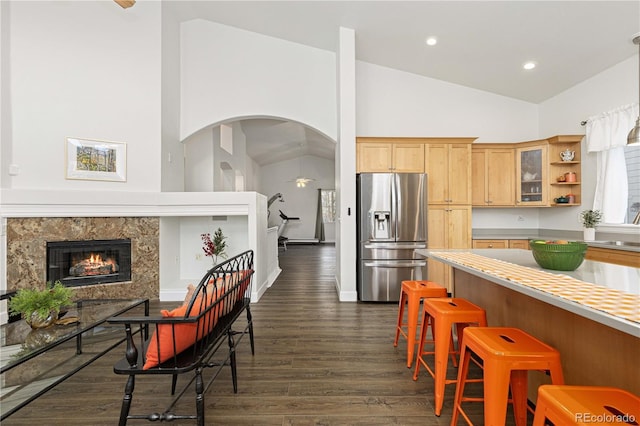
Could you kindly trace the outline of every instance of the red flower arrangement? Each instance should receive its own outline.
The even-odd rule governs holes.
[[[215,265],[218,256],[224,258],[228,257],[225,252],[226,246],[226,242],[224,241],[226,238],[223,234],[222,230],[219,227],[214,234],[213,240],[209,233],[201,234],[201,236],[203,243],[203,250],[206,256],[211,256]]]

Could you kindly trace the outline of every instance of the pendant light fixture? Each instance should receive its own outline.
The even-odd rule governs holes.
[[[640,145],[640,112],[635,125],[631,130],[628,135],[627,146],[634,145]],[[633,43],[639,46],[639,67],[638,71],[639,77],[639,110],[640,108],[640,32],[633,39]]]

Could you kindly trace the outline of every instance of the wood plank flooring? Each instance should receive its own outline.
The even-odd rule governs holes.
[[[397,309],[397,303],[339,303],[335,287],[335,248],[330,245],[289,245],[287,251],[280,251],[281,275],[258,303],[251,305],[255,330],[256,354],[252,357],[247,338],[242,341],[238,351],[238,394],[233,393],[229,369],[225,368],[205,396],[206,425],[444,425],[450,422],[454,385],[448,385],[442,416],[435,417],[433,407],[433,381],[424,370],[418,381],[412,381],[413,370],[405,367],[406,342],[402,340],[397,348],[393,347]],[[117,425],[126,377],[115,375],[111,367],[125,352],[119,347],[2,422],[2,426],[19,425]],[[132,412],[162,411],[169,401],[170,377],[142,377],[136,381]],[[175,410],[182,413],[194,411],[193,395],[189,390]],[[475,403],[470,410],[474,423],[482,424],[482,404]],[[174,307],[175,303],[156,303],[151,308]],[[175,421],[174,425],[193,425],[196,421]],[[132,421],[128,425],[153,424],[143,420]],[[451,366],[449,373],[454,377],[456,372]]]

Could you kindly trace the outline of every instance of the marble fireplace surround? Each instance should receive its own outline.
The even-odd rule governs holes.
[[[100,191],[100,198],[92,191],[23,190],[11,189],[0,189],[0,290],[13,289],[45,285],[46,240],[69,240],[92,239],[132,238],[132,261],[137,265],[130,282],[88,286],[75,288],[78,297],[148,297],[163,300],[182,300],[186,286],[180,281],[179,270],[175,267],[176,243],[179,233],[174,218],[212,216],[247,216],[247,246],[254,251],[255,274],[251,300],[256,302],[269,286],[264,255],[267,245],[267,201],[264,195],[254,192],[136,192]],[[0,303],[0,323],[6,322],[6,302]]]
[[[7,218],[7,284],[9,289],[35,288],[44,288],[46,277],[46,242],[53,241],[98,240],[117,239],[131,239],[132,281],[74,287],[76,298],[125,298],[140,297],[159,298],[159,217],[99,217],[55,218],[38,217],[40,218]]]

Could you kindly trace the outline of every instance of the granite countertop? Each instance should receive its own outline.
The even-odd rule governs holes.
[[[601,262],[585,260],[579,268],[574,271],[556,271],[543,269],[534,260],[531,251],[516,249],[468,249],[456,250],[434,249],[421,249],[415,251],[420,255],[437,260],[474,275],[574,313],[635,336],[640,336],[640,313],[637,308],[640,304],[640,269],[631,267]],[[488,266],[479,267],[472,262],[455,260],[456,255],[460,257],[479,255],[487,261]],[[625,305],[625,312],[618,308],[618,300]],[[504,273],[511,268],[515,269],[514,273]],[[549,285],[553,281],[557,281],[558,285]]]

